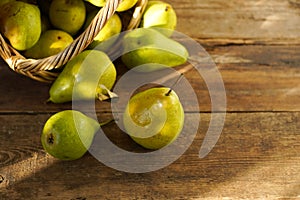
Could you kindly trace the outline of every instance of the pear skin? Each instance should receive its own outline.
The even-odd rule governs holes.
[[[140,27],[145,28],[159,28],[158,31],[169,37],[171,36],[177,25],[177,16],[175,11],[173,7],[169,4],[165,2],[161,1],[149,1],[147,5],[144,13],[142,18]]]
[[[167,37],[159,32],[153,29],[149,28],[139,28],[131,31],[126,34],[123,39],[124,53],[121,58],[124,64],[130,69],[134,69],[136,67],[146,64],[149,66],[146,68],[142,68],[144,72],[154,71],[160,69],[159,64],[168,67],[172,67],[180,65],[186,63],[188,58],[189,54],[187,50],[183,45],[176,41]],[[139,67],[135,69],[140,69]]]
[[[85,21],[86,13],[86,9],[83,0],[52,0],[49,10],[49,18],[51,23],[56,29],[60,29],[67,32],[71,35],[73,36],[77,34],[83,25]]]
[[[5,36],[9,41],[12,46],[17,50],[23,51],[28,49],[32,47],[39,39],[41,32],[41,19],[40,12],[38,7],[34,5],[19,1],[11,1],[1,6],[0,15],[0,30],[1,34]]]
[[[184,121],[184,113],[183,108],[178,97],[176,93],[168,88],[163,87],[159,88],[151,88],[141,92],[133,96],[129,101],[126,107],[123,117],[123,121],[126,132],[129,134],[134,141],[145,148],[154,150],[162,148],[171,143],[177,138],[181,131],[183,127]]]
[[[87,151],[91,145],[95,134],[100,128],[100,124],[95,120],[78,111],[72,110],[66,110],[57,113],[53,115],[47,120],[45,124],[42,132],[41,139],[42,145],[46,152],[56,158],[63,160],[73,160],[78,159],[84,155]]]
[[[54,55],[60,52],[73,42],[73,39],[71,35],[66,32],[59,30],[46,30],[40,37],[40,38],[36,44],[32,47],[24,52],[25,57],[38,59],[39,58],[43,58]]]
[[[96,99],[100,97],[104,100],[103,96],[108,95],[109,91],[113,86],[115,82],[116,78],[116,70],[114,65],[111,61],[109,57],[103,52],[95,50],[85,50],[68,62],[62,71],[53,83],[49,91],[50,96],[49,101],[56,103],[60,103],[69,102],[73,100],[92,100]]]
[[[113,45],[117,38],[118,37],[113,37],[115,35],[120,33],[122,29],[122,22],[120,18],[116,12],[106,23],[105,25],[99,33],[94,39],[92,43],[89,45],[89,49],[93,49],[97,47],[97,50],[106,51],[108,50],[111,45]],[[84,27],[85,30],[87,27],[91,22],[94,18],[98,12],[98,10],[96,10],[91,12],[90,12],[87,17]],[[102,43],[105,41],[107,41],[106,43]],[[113,38],[114,39],[110,39],[112,36]],[[109,38],[110,40],[108,41]],[[101,44],[103,45],[98,45]]]

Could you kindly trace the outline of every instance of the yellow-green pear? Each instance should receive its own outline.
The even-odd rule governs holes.
[[[161,32],[167,36],[171,36],[177,25],[177,16],[175,11],[173,7],[169,4],[165,2],[161,1],[149,1],[147,5],[141,21],[141,25],[139,25],[143,28],[158,28],[160,29],[156,29]]]
[[[25,57],[38,59],[39,58],[43,58],[54,55],[60,52],[73,42],[73,39],[71,35],[66,32],[59,30],[48,30],[43,33],[38,41],[33,47],[29,49],[24,52]]]
[[[22,51],[31,48],[38,40],[40,36],[41,32],[41,19],[40,12],[38,7],[34,5],[19,1],[13,1],[6,3],[0,7],[0,30],[1,34],[7,38],[12,46],[17,50]]]
[[[49,17],[50,21],[55,28],[63,30],[67,32],[73,36],[76,35],[83,25],[85,21],[86,13],[85,5],[83,1],[84,0],[52,0],[49,10]]]
[[[108,56],[103,52],[95,50],[85,50],[79,54],[67,63],[63,70],[56,79],[53,83],[51,87],[49,92],[50,96],[49,101],[56,103],[62,103],[71,101],[82,100],[93,100],[97,99],[104,100],[109,98],[115,95],[109,91],[113,86],[116,80],[116,70],[114,65]]]
[[[159,149],[168,145],[174,141],[178,136],[183,128],[184,122],[184,111],[179,99],[177,95],[174,91],[169,88],[163,87],[158,88],[151,88],[136,94],[129,101],[127,105],[124,113],[123,118],[124,127],[126,131],[136,143],[148,149]]]
[[[66,110],[57,113],[51,116],[46,122],[43,128],[41,136],[41,141],[42,145],[46,152],[56,158],[63,160],[73,160],[81,158],[87,151],[90,147],[92,143],[95,133],[100,129],[100,124],[95,120],[78,111],[72,110]]]
[[[89,46],[90,49],[93,49],[97,47],[97,50],[105,51],[116,41],[117,37],[111,37],[113,36],[120,33],[122,29],[122,22],[120,18],[116,12],[106,23],[105,25],[99,33],[94,39],[92,43]],[[87,17],[84,27],[85,30],[87,27],[91,22],[94,18],[98,12],[98,10],[96,10],[91,12],[90,12]],[[102,43],[105,41],[106,41],[106,43]],[[98,45],[101,44],[103,45]]]
[[[127,11],[128,10],[135,6],[135,4],[136,4],[138,0],[123,0],[119,5],[116,11],[119,12]],[[88,2],[89,2],[94,5],[98,7],[104,7],[107,2],[107,0],[84,0]]]
[[[176,41],[167,37],[161,33],[153,29],[149,28],[139,28],[131,31],[126,34],[123,39],[124,53],[121,58],[123,62],[128,68],[132,69],[141,70],[145,72],[154,71],[162,68],[162,67],[172,67],[180,65],[186,63],[188,58],[189,54],[187,50],[183,45]],[[147,67],[139,68],[134,68],[146,64],[147,64]]]

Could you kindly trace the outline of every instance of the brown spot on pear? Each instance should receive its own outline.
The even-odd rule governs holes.
[[[35,58],[35,59],[39,58],[43,58],[54,55],[60,52],[73,42],[73,39],[71,35],[66,32],[59,30],[48,30],[43,33],[37,43],[32,47],[24,52],[24,55],[28,58]]]

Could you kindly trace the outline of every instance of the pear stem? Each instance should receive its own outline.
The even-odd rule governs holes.
[[[110,123],[116,120],[113,119],[110,119],[101,123],[98,124],[101,126],[101,127]]]
[[[180,82],[184,75],[182,72],[176,81],[170,88],[170,90],[164,95],[169,96],[171,92],[172,92],[174,87]]]

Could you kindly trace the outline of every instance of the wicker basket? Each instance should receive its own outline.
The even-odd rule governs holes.
[[[1,57],[5,60],[9,67],[16,72],[24,75],[38,81],[45,82],[51,82],[57,77],[58,73],[54,69],[60,68],[70,60],[77,55],[87,48],[103,27],[107,21],[115,12],[121,0],[108,0],[105,6],[100,10],[91,23],[83,32],[80,36],[79,36],[65,49],[61,52],[55,55],[48,57],[40,59],[27,59],[16,50],[8,44],[6,42],[2,35],[0,33],[0,53]],[[148,0],[139,0],[136,5],[133,14],[129,23],[126,29],[131,30],[138,27],[141,17],[147,4]]]

